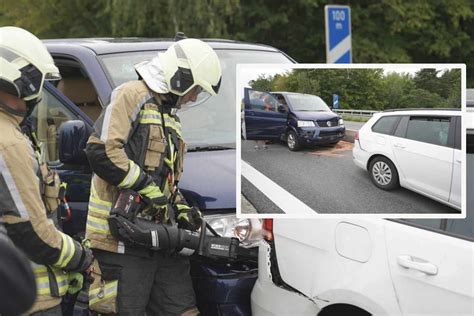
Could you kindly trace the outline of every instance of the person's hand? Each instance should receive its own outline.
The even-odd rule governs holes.
[[[81,257],[77,266],[77,267],[70,271],[83,272],[84,272],[91,268],[94,257],[90,248],[81,245],[82,249],[82,252]]]
[[[127,245],[143,247],[149,249],[158,249],[159,244],[158,237],[157,233],[153,234],[150,230],[144,229],[138,226],[132,222],[121,216],[110,216],[108,219],[109,225],[114,227],[118,234],[117,238],[122,241]]]
[[[198,208],[196,207],[191,207],[193,208],[189,208],[183,209],[178,211],[177,218],[178,227],[189,230],[196,231],[201,227],[202,221],[202,214]]]
[[[72,295],[76,294],[82,289],[84,282],[84,277],[82,273],[76,272],[71,272],[70,271],[68,280],[69,282],[68,293]]]
[[[168,201],[160,189],[155,183],[151,183],[151,184],[142,189],[138,192],[141,196],[147,206],[143,211],[145,214],[153,216],[157,216],[157,215],[165,221],[168,219],[168,215],[167,206]]]

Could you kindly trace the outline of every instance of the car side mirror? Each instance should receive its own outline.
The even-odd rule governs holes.
[[[286,106],[284,106],[281,104],[279,104],[277,110],[279,111],[277,112],[283,113],[287,113],[287,111],[285,107]]]
[[[64,123],[60,126],[59,133],[59,158],[62,163],[68,164],[72,164],[87,165],[88,161],[84,150],[86,146],[89,137],[89,133],[87,128],[84,122],[80,120],[72,120]]]

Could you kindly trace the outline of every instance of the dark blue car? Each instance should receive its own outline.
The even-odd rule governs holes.
[[[71,210],[62,214],[66,233],[79,236],[84,235],[92,172],[82,150],[92,129],[93,124],[109,101],[112,89],[125,82],[137,79],[133,64],[151,58],[172,44],[174,40],[148,40],[132,38],[128,39],[88,39],[48,40],[44,41],[62,75],[62,80],[53,85],[46,83],[41,102],[29,118],[43,147],[45,157],[50,166],[57,169],[63,181],[68,183],[67,197]],[[257,220],[236,219],[235,215],[237,194],[236,189],[235,71],[237,63],[293,63],[289,57],[275,48],[224,40],[206,41],[215,49],[221,61],[223,72],[221,89],[217,97],[201,100],[202,104],[180,113],[184,137],[188,145],[188,151],[185,156],[184,172],[180,187],[187,200],[201,209],[208,223],[222,236],[236,236],[246,243],[253,230],[262,224]],[[195,256],[192,260],[192,276],[199,309],[203,315],[250,315],[250,293],[257,276],[257,265],[255,261],[220,262]]]
[[[286,141],[290,150],[295,151],[305,145],[330,144],[335,144],[343,138],[345,133],[345,128],[343,120],[340,116],[333,112],[320,97],[313,95],[299,93],[285,92],[266,92],[245,88],[244,91],[244,105],[245,133],[246,139],[255,140],[281,140]]]

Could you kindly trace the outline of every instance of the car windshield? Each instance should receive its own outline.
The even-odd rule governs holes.
[[[188,143],[189,149],[204,148],[219,148],[218,146],[235,148],[236,136],[236,63],[292,63],[284,54],[278,52],[243,50],[216,50],[220,60],[223,74],[220,90],[217,96],[204,100],[197,106],[179,112],[182,125],[184,139]],[[156,56],[157,52],[140,52],[105,55],[101,57],[107,73],[115,87],[127,81],[134,80],[138,78],[132,65]]]
[[[296,94],[288,94],[287,97],[289,101],[290,105],[294,111],[322,111],[326,112],[331,110],[329,108],[326,104],[320,97],[312,95]]]

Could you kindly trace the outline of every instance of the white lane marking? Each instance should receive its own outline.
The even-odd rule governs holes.
[[[308,206],[267,177],[243,160],[241,162],[241,174],[275,204],[287,214],[313,217],[318,213]]]
[[[351,49],[351,36],[349,35],[331,50],[330,49],[328,63],[333,63],[336,61],[349,50]]]

